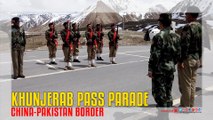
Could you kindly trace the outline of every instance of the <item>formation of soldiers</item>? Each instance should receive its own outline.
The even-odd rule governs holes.
[[[66,62],[65,69],[68,70],[75,70],[72,66],[72,62],[79,62],[80,64],[80,60],[78,59],[79,51],[79,47],[81,35],[79,29],[79,25],[78,28],[76,23],[70,24],[72,23],[68,21],[63,23],[64,28],[60,33],[63,43],[62,47],[64,55],[64,61]],[[91,67],[96,67],[95,62],[95,58],[97,55],[97,60],[101,61],[105,61],[104,60],[101,55],[103,51],[103,41],[104,33],[102,29],[102,25],[101,24],[97,24],[95,30],[90,24],[87,25],[87,31],[86,29],[85,35],[87,42],[88,64]],[[50,23],[49,25],[49,29],[45,32],[45,35],[49,52],[49,56],[50,60],[49,64],[54,64],[54,65],[58,64],[55,61],[56,54],[58,43],[58,34],[56,30],[55,31],[54,23]],[[115,30],[116,25],[112,23],[111,28],[111,29],[108,33],[109,42],[109,46],[110,54],[109,52],[110,61],[112,64],[116,64],[115,59],[118,46],[118,41],[120,38],[118,32],[118,30]]]
[[[157,104],[157,107],[173,107],[173,101],[171,93],[172,89],[173,80],[174,80],[175,65],[178,64],[178,73],[179,85],[181,96],[180,107],[194,107],[194,101],[196,81],[196,72],[200,65],[201,67],[202,49],[202,33],[201,24],[196,21],[198,17],[200,12],[199,8],[194,6],[190,6],[187,10],[186,17],[186,21],[189,23],[184,27],[180,36],[171,30],[171,14],[165,13],[160,14],[160,16],[158,20],[160,29],[161,29],[160,33],[154,36],[150,51],[150,56],[148,66],[148,75],[152,80],[152,94]],[[64,29],[60,33],[63,43],[63,49],[65,65],[65,70],[73,70],[72,62],[80,62],[78,58],[79,52],[79,40],[81,36],[79,29],[76,23],[71,24],[68,20],[67,22],[63,23]],[[19,25],[19,18],[15,17],[12,20],[12,50],[13,72],[14,72],[13,77],[15,79],[19,78],[24,78],[23,71],[23,55],[26,43],[25,34],[23,29]],[[87,42],[88,64],[92,67],[96,67],[95,62],[95,58],[97,54],[97,60],[103,61],[101,55],[103,51],[103,38],[104,34],[102,30],[102,24],[97,24],[95,29],[92,28],[91,24],[87,24],[87,29],[85,35]],[[50,23],[49,28],[45,33],[49,54],[50,64],[57,64],[55,60],[58,43],[58,34],[55,28],[54,23]],[[116,64],[115,59],[118,46],[118,41],[120,38],[118,31],[115,24],[111,24],[111,29],[108,33],[109,43],[109,55],[111,64]],[[72,56],[74,58],[72,61]]]

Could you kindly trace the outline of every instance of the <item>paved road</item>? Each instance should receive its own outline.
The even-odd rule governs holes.
[[[57,53],[57,62],[60,63],[56,66],[56,69],[49,69],[48,66],[42,64],[38,64],[37,60],[48,62],[47,55],[47,51],[36,51],[26,52],[25,59],[24,70],[27,77],[26,79],[21,79],[12,81],[12,90],[17,91],[72,91],[75,93],[78,91],[102,91],[106,93],[110,91],[147,91],[150,93],[149,102],[150,105],[156,104],[151,96],[151,80],[146,76],[147,72],[147,64],[149,56],[149,46],[131,46],[127,47],[120,47],[118,52],[117,59],[118,65],[113,65],[109,63],[108,52],[108,48],[105,48],[103,58],[106,60],[102,62],[97,62],[97,68],[91,68],[87,67],[87,57],[85,48],[81,49],[80,60],[83,62],[79,63],[74,63],[75,71],[64,71],[63,68],[65,63],[63,61],[63,55],[61,49]],[[173,93],[174,99],[181,97],[178,90],[177,77],[175,77],[175,81],[173,85]],[[197,85],[201,89],[201,82],[199,81]]]
[[[71,71],[64,71],[63,68],[65,63],[63,61],[63,53],[59,50],[57,53],[57,59],[58,65],[55,65],[56,69],[49,69],[48,66],[41,64],[36,64],[40,61],[48,62],[47,51],[30,51],[26,52],[25,56],[24,65],[24,72],[27,77],[24,79],[12,80],[12,89],[14,91],[41,91],[39,92],[48,91],[71,91],[75,93],[78,91],[102,91],[106,93],[110,91],[145,91],[150,92],[148,102],[150,106],[155,106],[155,103],[151,94],[151,80],[146,76],[147,72],[147,65],[149,56],[149,52],[150,46],[148,45],[146,46],[130,46],[120,47],[118,51],[117,60],[118,64],[114,65],[109,63],[108,52],[108,48],[104,48],[104,53],[103,57],[105,61],[101,62],[97,62],[97,68],[91,68],[87,67],[87,60],[86,49],[82,48],[80,51],[80,57],[81,63],[74,63],[75,70]],[[201,70],[198,71],[197,93],[196,102],[196,106],[202,106],[202,100],[201,90],[205,88],[212,90],[213,81],[210,80],[213,76],[211,67],[206,66],[201,75]],[[123,108],[119,110],[119,109],[109,109],[109,111],[114,112],[112,116],[118,120],[129,111],[133,110],[135,114],[127,114],[127,117],[122,119],[131,119],[131,117],[135,117],[139,116],[142,118],[148,116],[156,116],[157,113],[147,112],[146,111],[139,114],[138,112],[141,112],[142,108]],[[173,89],[172,93],[174,100],[175,105],[178,106],[179,102],[180,94],[178,88],[177,73],[175,73],[175,79],[173,85]],[[3,66],[8,66],[9,62],[1,58],[0,64]],[[212,51],[204,50],[207,56],[213,55]],[[209,64],[212,59],[204,59],[205,63]],[[1,78],[8,77],[7,75],[2,75]],[[2,80],[1,82],[11,81],[11,80]],[[201,76],[206,79],[201,80]],[[116,117],[114,113],[118,113],[120,114],[116,114],[118,118]],[[205,84],[201,85],[204,80]],[[146,110],[150,111],[150,109]]]

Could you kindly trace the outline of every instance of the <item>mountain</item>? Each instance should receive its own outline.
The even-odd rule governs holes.
[[[174,13],[173,16],[174,19],[185,19],[182,17],[183,13],[185,13],[188,6],[192,6],[193,5],[199,7],[202,13],[204,19],[212,19],[213,17],[213,1],[209,0],[184,0],[180,2],[169,11],[172,13]]]
[[[69,20],[73,20],[74,18],[78,16],[79,13],[69,13],[71,14],[63,13],[44,13],[40,14],[38,13],[35,13],[31,14],[22,14],[17,16],[21,19],[22,24],[23,22],[23,27],[27,30],[33,29],[34,30],[38,30],[39,32],[39,29],[44,27],[47,28],[49,23],[52,22],[53,22],[57,25],[61,25],[64,22]]]
[[[139,7],[137,5],[135,2],[135,0],[101,0],[117,12],[119,13],[122,12],[130,13],[134,12],[138,12]]]
[[[125,22],[130,21],[137,21],[141,19],[142,18],[142,14],[136,12],[138,8],[134,2],[136,0],[97,0],[99,1],[95,2],[87,8],[80,12],[66,13],[29,13],[31,14],[25,13],[24,14],[14,15],[21,18],[23,25],[25,29],[31,31],[31,29],[34,31],[39,31],[40,29],[47,28],[50,22],[54,22],[57,26],[61,26],[65,21],[70,20],[73,22],[79,22],[82,27],[84,27],[89,23],[95,23],[93,24],[99,23],[106,24],[122,22],[124,20]],[[7,20],[6,20],[9,25],[10,21],[8,18]],[[3,23],[1,19],[1,24]]]
[[[105,24],[116,23],[120,21],[122,21],[122,17],[115,11],[107,5],[102,1],[98,1],[98,2],[90,6],[86,9],[78,16],[80,16],[80,20],[77,16],[74,20],[80,22],[81,24],[81,26],[86,26],[86,24],[90,23],[95,24],[100,23]]]
[[[145,13],[144,18],[147,19],[158,19],[159,18],[159,14],[164,12],[168,12],[168,11],[163,5],[159,4],[155,6],[150,8],[149,9],[147,13]]]
[[[142,13],[140,11],[138,6],[135,2],[135,0],[101,0],[115,11],[119,13],[121,16],[125,16],[123,17],[128,21],[134,21],[141,20],[142,18]]]

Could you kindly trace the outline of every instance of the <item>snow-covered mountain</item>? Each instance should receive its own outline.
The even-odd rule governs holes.
[[[192,6],[193,5],[199,7],[202,13],[203,18],[208,18],[206,19],[213,18],[213,1],[211,0],[184,0],[180,2],[169,11],[172,13],[174,13],[173,16],[174,19],[185,19],[182,16],[183,14],[186,10],[188,6]]]
[[[97,2],[93,4],[83,11],[79,16],[74,19],[74,21],[82,23],[81,24],[81,26],[86,26],[86,24],[91,23],[95,24],[99,23],[106,24],[112,23],[116,23],[120,21],[122,21],[122,19],[120,15],[114,10],[102,1],[97,1]]]
[[[168,12],[168,11],[163,5],[159,4],[153,7],[149,8],[148,12],[146,13],[145,14],[144,18],[147,19],[158,19],[159,18],[159,14],[164,12]]]
[[[43,26],[47,27],[48,23],[50,22],[54,22],[57,24],[55,25],[60,25],[64,22],[68,20],[70,20],[73,22],[80,22],[82,27],[83,26],[84,26],[88,23],[100,23],[104,24],[122,22],[123,19],[125,22],[130,21],[137,21],[143,18],[148,19],[157,19],[159,14],[159,13],[168,11],[162,4],[159,4],[155,6],[149,8],[145,14],[139,12],[139,9],[137,5],[134,0],[97,0],[99,1],[93,3],[82,11],[81,12],[63,13],[36,13],[26,14],[28,13],[18,15],[22,20],[24,24],[22,25],[27,29],[34,28]],[[180,2],[170,10],[170,12],[174,13],[173,18],[179,19],[183,19],[182,14],[180,13],[185,12],[188,5],[195,5],[199,7],[203,13],[204,18],[211,19],[213,18],[213,5],[212,1],[206,0],[184,0]],[[9,25],[10,21],[11,20],[7,20]],[[1,20],[0,24],[4,23]],[[141,15],[143,14],[144,16]],[[5,24],[5,19],[4,22]]]
[[[57,26],[57,24],[61,24],[66,21],[68,20],[72,20],[76,17],[78,17],[79,13],[69,13],[71,14],[63,13],[44,13],[40,14],[38,13],[35,13],[31,14],[22,14],[17,16],[21,19],[22,24],[23,22],[23,27],[27,30],[31,28],[34,28],[43,26],[47,26],[50,22],[54,22]]]
[[[55,22],[56,25],[63,24],[64,21],[70,20],[73,22],[77,22],[81,23],[82,27],[89,23],[100,23],[105,24],[121,22],[123,20],[123,16],[125,21],[136,21],[142,18],[142,15],[135,12],[136,10],[137,12],[137,7],[133,0],[97,0],[99,1],[93,3],[88,7],[81,12],[67,13],[41,13],[43,14],[38,13],[28,14],[21,14],[17,16],[21,18],[21,19],[26,30],[33,28],[44,26],[46,26],[51,22]]]

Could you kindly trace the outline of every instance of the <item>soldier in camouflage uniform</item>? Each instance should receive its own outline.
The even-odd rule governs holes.
[[[69,22],[65,22],[64,24],[63,22],[64,29],[60,32],[63,43],[63,50],[65,59],[64,59],[66,63],[65,67],[65,71],[66,69],[70,70],[74,70],[73,69],[72,65],[71,60],[73,49],[73,34],[69,28],[68,25],[69,27]]]
[[[113,24],[111,25],[111,29],[108,33],[109,43],[109,53],[110,61],[112,64],[116,64],[115,59],[118,46],[118,41],[120,38],[119,34],[118,33],[115,29],[115,24]]]
[[[88,30],[85,32],[85,34],[87,41],[87,46],[88,58],[88,62],[89,66],[93,67],[97,67],[95,65],[95,55],[97,46],[96,37],[96,36],[91,26],[91,24],[88,24],[87,27]]]
[[[177,62],[180,57],[180,38],[177,34],[172,31],[170,26],[171,24],[171,18],[170,14],[165,13],[161,13],[159,19],[159,25],[161,30],[160,33],[156,34],[153,39],[153,42],[151,46],[149,62],[148,67],[148,76],[153,79],[152,80],[152,94],[157,104],[157,107],[172,107],[173,103],[172,101],[173,101],[171,93],[172,89],[172,85],[174,78],[175,66]]]
[[[57,47],[58,43],[57,38],[58,38],[58,34],[56,30],[55,31],[54,23],[49,23],[49,28],[45,33],[45,37],[47,41],[47,44],[49,52],[49,56],[50,62],[49,64],[55,64],[55,65],[57,64],[55,60],[56,56]]]
[[[73,62],[80,62],[78,58],[79,54],[79,43],[80,41],[79,40],[81,36],[79,31],[79,27],[78,29],[76,23],[73,23],[72,26],[73,30],[72,28],[73,38],[73,51],[74,49],[73,54],[74,59]]]
[[[101,56],[101,55],[103,51],[103,38],[104,34],[102,30],[102,26],[99,24],[97,24],[96,27],[97,43],[97,48],[98,46],[97,50],[96,55],[97,53],[97,60],[103,61],[102,57]]]
[[[12,29],[11,34],[11,46],[12,48],[11,53],[12,57],[13,71],[13,79],[17,79],[18,77],[22,78],[26,78],[25,77],[23,74],[23,57],[25,49],[26,42],[25,33],[24,29],[19,25],[20,22],[18,17],[14,17],[13,19],[12,17],[12,24],[13,24],[11,28]]]
[[[200,12],[199,8],[194,6],[187,7],[186,20],[188,23],[183,29],[181,35],[181,58],[179,61],[178,69],[179,85],[180,91],[182,95],[181,97],[180,106],[183,107],[193,107],[194,105],[194,101],[196,82],[196,76],[197,70],[201,63],[202,49],[202,33],[201,24],[197,22],[196,21],[198,17]]]

